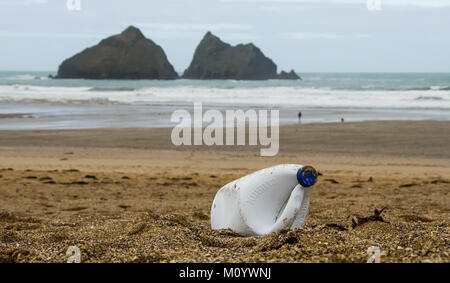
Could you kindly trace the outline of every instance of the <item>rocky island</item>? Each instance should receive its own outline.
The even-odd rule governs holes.
[[[183,75],[183,79],[224,79],[247,80],[287,79],[291,79],[296,80],[301,78],[293,71],[287,73],[283,71],[279,76],[277,73],[277,65],[271,59],[266,57],[258,47],[251,43],[247,44],[241,44],[234,46],[224,42],[218,37],[208,31],[197,47],[192,61],[190,65]]]
[[[130,26],[120,34],[109,37],[101,41],[98,45],[88,48],[83,51],[64,61],[60,66],[56,78],[111,79],[150,79],[167,80],[178,79],[178,75],[168,60],[162,48],[149,39],[145,38],[141,31],[134,26]]]
[[[294,70],[292,70],[288,73],[284,71],[283,71],[278,75],[278,79],[289,80],[301,80],[301,79],[296,73]]]

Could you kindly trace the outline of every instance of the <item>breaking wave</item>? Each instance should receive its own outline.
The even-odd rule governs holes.
[[[246,106],[292,108],[376,108],[399,109],[450,109],[450,91],[444,88],[424,90],[366,90],[362,91],[356,90],[339,90],[327,88],[316,88],[292,86],[244,88],[240,87],[232,88],[225,88],[198,86],[150,87],[139,88],[129,87],[71,87],[24,85],[0,85],[0,101],[27,102],[70,103],[126,104],[139,105],[190,105],[194,102],[201,102],[208,105]]]

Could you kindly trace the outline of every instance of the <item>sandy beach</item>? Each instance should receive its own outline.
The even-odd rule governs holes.
[[[106,129],[90,130],[0,131],[0,262],[66,262],[68,246],[80,247],[82,262],[364,262],[368,260],[367,249],[372,246],[380,246],[382,262],[450,262],[450,122],[438,121],[404,122],[379,122],[311,124],[280,127],[280,153],[274,157],[259,157],[259,147],[216,147],[198,146],[176,147],[170,143],[170,129]],[[322,175],[313,190],[306,228],[292,231],[282,231],[263,237],[244,237],[230,231],[211,231],[209,219],[210,206],[217,190],[228,182],[257,170],[281,163],[295,163],[314,166]]]

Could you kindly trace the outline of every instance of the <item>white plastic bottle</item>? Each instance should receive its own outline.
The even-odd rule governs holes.
[[[287,228],[293,229],[304,227],[309,206],[309,197],[312,186],[316,183],[317,173],[314,167],[291,164],[285,164],[264,169],[243,177],[224,186],[217,192],[211,208],[211,229],[230,229],[246,236],[257,235],[266,235],[279,230]]]

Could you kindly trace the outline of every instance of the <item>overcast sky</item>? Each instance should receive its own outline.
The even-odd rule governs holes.
[[[381,10],[368,9],[366,0],[165,0],[158,1],[154,0],[81,0],[81,11],[69,11],[64,0],[0,0],[0,70],[37,70],[56,71],[61,61],[89,46],[95,45],[104,37],[119,33],[129,25],[135,25],[147,36],[163,47],[170,61],[177,71],[184,71],[189,64],[196,46],[208,29],[230,44],[253,42],[282,69],[294,69],[300,72],[422,72],[450,72],[450,0],[381,0]]]

